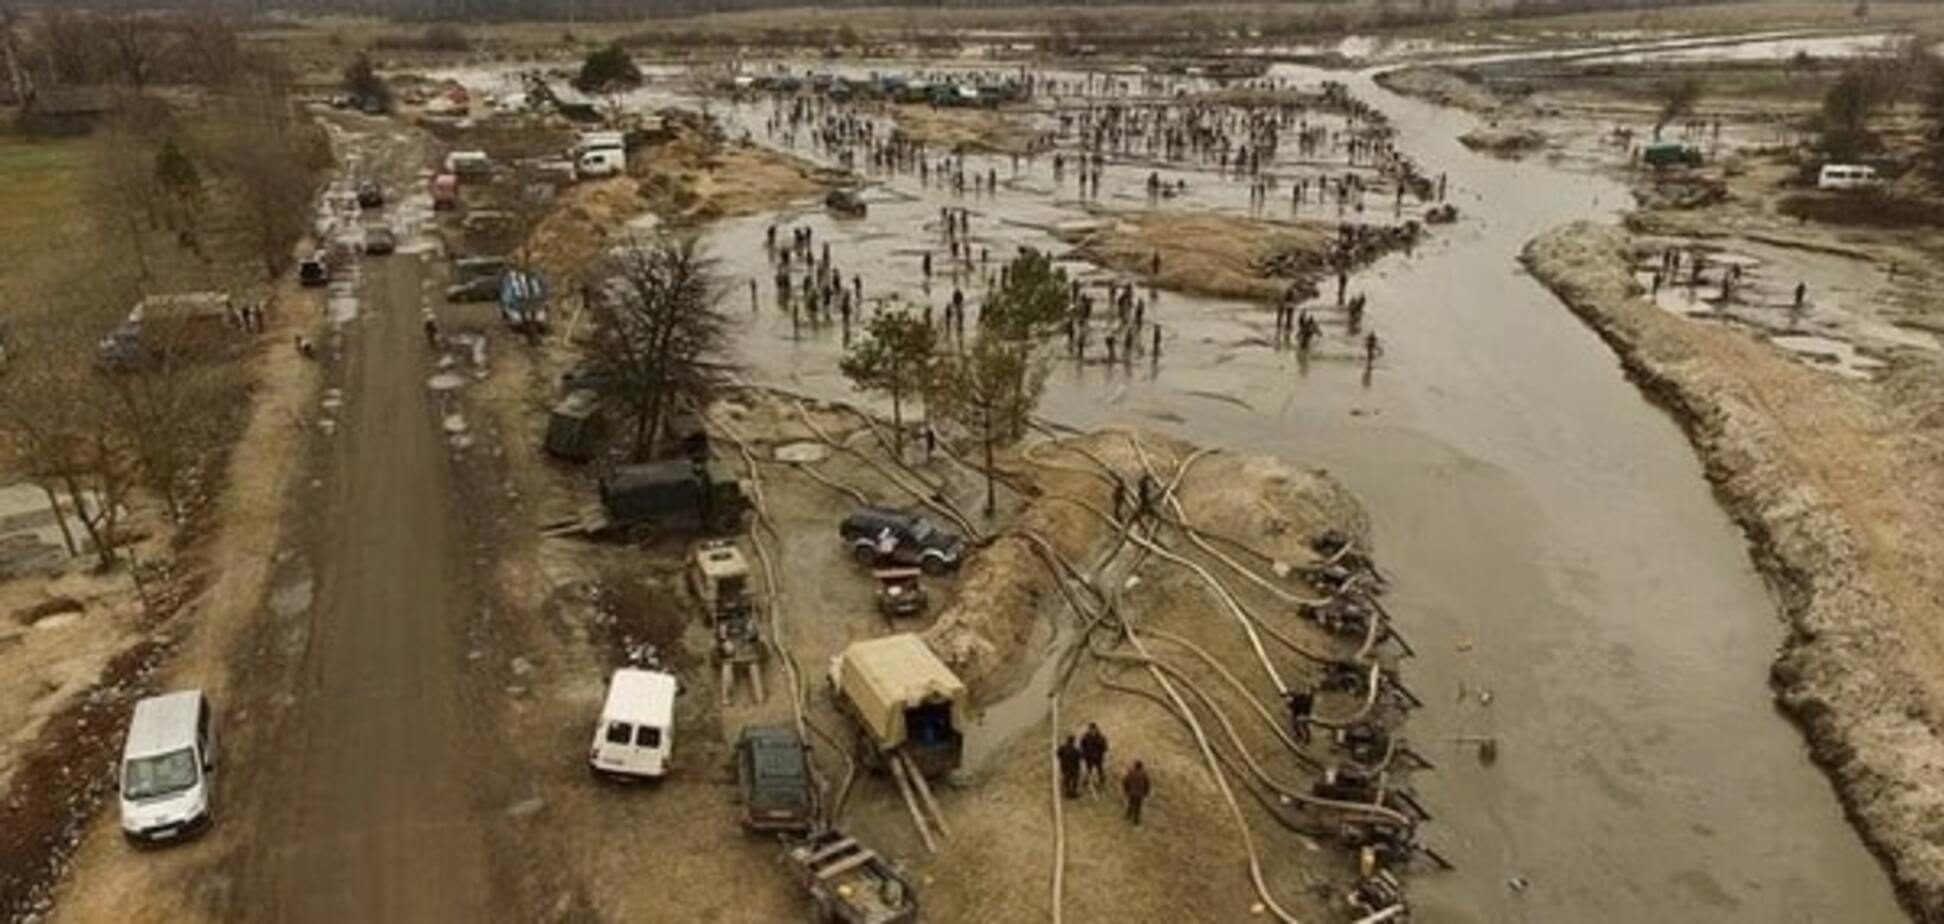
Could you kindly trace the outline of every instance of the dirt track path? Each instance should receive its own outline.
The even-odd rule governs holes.
[[[418,314],[423,264],[409,256],[367,260],[363,322],[353,327],[345,377],[345,428],[336,446],[322,522],[309,551],[317,565],[318,585],[308,644],[300,658],[295,704],[254,782],[263,811],[234,908],[240,920],[298,922],[482,921],[491,919],[485,834],[473,804],[471,779],[493,752],[467,713],[460,674],[465,661],[464,621],[471,608],[444,447],[428,405]]]

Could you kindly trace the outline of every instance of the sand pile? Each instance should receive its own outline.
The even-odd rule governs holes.
[[[896,106],[899,129],[906,135],[936,149],[1001,154],[1025,154],[1030,148],[1035,133],[1021,118],[990,110],[962,108],[941,109],[918,103]]]
[[[1757,543],[1757,563],[1780,585],[1793,632],[1772,674],[1779,699],[1809,734],[1815,757],[1832,776],[1862,835],[1887,862],[1901,894],[1923,920],[1944,917],[1944,844],[1935,839],[1933,819],[1944,813],[1944,789],[1934,770],[1944,762],[1938,724],[1944,717],[1944,630],[1936,621],[1936,601],[1944,598],[1944,408],[1944,373],[1931,364],[1905,366],[1883,383],[1841,381],[1793,361],[1744,331],[1677,318],[1642,299],[1629,271],[1632,242],[1619,230],[1583,222],[1547,234],[1527,247],[1526,264],[1615,348],[1632,377],[1676,414],[1694,439],[1727,506]]]
[[[1498,109],[1504,101],[1483,85],[1468,80],[1451,71],[1436,67],[1408,67],[1387,72],[1376,78],[1379,84],[1395,92],[1447,106],[1453,106],[1477,112],[1488,112]]]
[[[1225,298],[1273,300],[1295,283],[1309,282],[1322,275],[1336,232],[1325,225],[1260,221],[1222,215],[1174,213],[1142,213],[1119,217],[1108,227],[1076,233],[1070,239],[1081,257],[1112,270],[1149,277],[1155,253],[1162,258],[1157,284],[1167,290]]]
[[[1469,148],[1503,157],[1516,159],[1546,146],[1546,136],[1529,126],[1517,125],[1505,125],[1494,122],[1474,129],[1459,136],[1459,141]]]
[[[675,128],[671,138],[640,153],[631,160],[631,171],[637,178],[648,206],[665,220],[678,223],[695,223],[774,209],[822,193],[831,183],[825,172],[781,153],[754,146],[721,145],[701,131],[686,126]]]
[[[571,284],[624,235],[626,221],[646,211],[647,203],[642,199],[637,182],[626,176],[580,184],[563,192],[555,206],[537,225],[527,241],[532,261],[557,285]]]
[[[1136,439],[1161,479],[1171,479],[1194,449],[1178,440],[1146,432],[1107,430],[1016,454],[1005,467],[1036,495],[1021,513],[1013,529],[969,561],[955,603],[942,613],[925,638],[977,693],[992,681],[1005,679],[1005,669],[1026,654],[1026,647],[1052,618],[1069,619],[1064,600],[1045,561],[1022,533],[1038,534],[1078,566],[1088,568],[1114,538],[1103,521],[1079,503],[1111,513],[1115,494],[1094,459],[1114,469],[1132,489],[1143,474]],[[1238,543],[1260,551],[1282,565],[1297,567],[1313,563],[1310,540],[1327,528],[1362,535],[1366,526],[1360,508],[1347,492],[1321,472],[1298,470],[1275,458],[1215,452],[1196,457],[1178,490],[1193,526],[1234,551]]]

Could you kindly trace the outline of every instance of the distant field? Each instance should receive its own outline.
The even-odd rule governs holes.
[[[20,300],[58,270],[60,255],[73,252],[87,243],[91,234],[81,208],[84,165],[94,143],[87,139],[28,140],[0,132],[0,201],[7,205],[0,209],[0,284],[0,318],[20,311]]]

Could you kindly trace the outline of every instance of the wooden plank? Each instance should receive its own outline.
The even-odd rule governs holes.
[[[816,872],[818,879],[828,880],[853,870],[870,862],[874,859],[874,855],[868,852],[860,852],[844,858]]]
[[[942,838],[950,839],[951,834],[941,809],[937,803],[929,786],[923,775],[903,752],[898,752],[897,759],[905,761],[908,775],[924,806],[928,811]]]
[[[813,866],[839,854],[858,846],[856,840],[845,835],[838,840],[819,849],[805,858],[803,862],[807,866]]]
[[[915,826],[928,852],[937,853],[937,847],[928,824],[913,792],[901,754],[894,752],[888,755],[893,777],[909,811]]]

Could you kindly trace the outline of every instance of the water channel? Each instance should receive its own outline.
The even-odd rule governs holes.
[[[1425,836],[1460,865],[1457,872],[1416,876],[1412,887],[1424,922],[1902,922],[1886,876],[1846,823],[1826,777],[1809,762],[1801,735],[1772,707],[1766,672],[1784,632],[1775,602],[1751,563],[1745,539],[1714,500],[1692,448],[1674,423],[1628,383],[1608,349],[1516,263],[1530,237],[1573,219],[1615,217],[1630,199],[1613,179],[1476,155],[1455,142],[1473,117],[1387,93],[1371,75],[1279,66],[1274,75],[1301,84],[1338,79],[1383,110],[1399,129],[1399,146],[1434,175],[1444,171],[1463,218],[1411,254],[1389,257],[1351,281],[1371,298],[1367,323],[1383,337],[1386,353],[1366,378],[1352,338],[1334,330],[1310,363],[1272,347],[1272,313],[1262,306],[1163,294],[1152,314],[1168,331],[1162,359],[1123,367],[1056,360],[1043,414],[1074,427],[1135,423],[1203,443],[1325,467],[1360,494],[1373,520],[1377,557],[1395,580],[1389,604],[1420,653],[1405,677],[1428,702],[1407,733],[1440,767],[1418,779],[1436,818]],[[835,369],[838,332],[795,328],[773,302],[761,236],[770,223],[812,226],[846,276],[862,275],[867,297],[894,290],[937,307],[952,291],[948,279],[921,286],[918,254],[937,245],[940,206],[972,209],[974,237],[1002,260],[1016,243],[1059,248],[1044,229],[1094,217],[1042,158],[1014,175],[1008,159],[969,157],[967,168],[1005,178],[996,196],[958,196],[902,176],[873,187],[868,218],[836,220],[817,205],[720,224],[711,238],[744,312],[739,356],[749,379],[824,398],[859,400]],[[1247,212],[1247,185],[1199,172],[1162,171],[1191,185],[1178,207]],[[1142,208],[1148,164],[1110,166],[1101,206]],[[769,104],[715,104],[711,110],[764,144]],[[1483,767],[1452,736],[1496,735],[1499,760]],[[759,305],[752,311],[743,279],[759,281]]]

